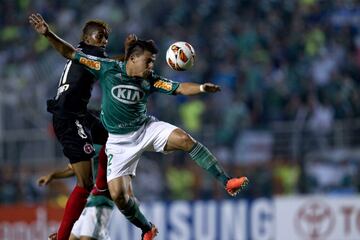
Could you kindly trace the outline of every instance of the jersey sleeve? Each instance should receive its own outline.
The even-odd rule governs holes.
[[[170,80],[166,78],[153,73],[151,78],[151,91],[154,92],[159,92],[164,93],[170,95],[174,94],[174,93],[179,86],[180,83],[175,81]]]
[[[101,75],[103,74],[106,68],[106,61],[104,61],[100,58],[85,54],[81,52],[77,51],[73,60],[73,61],[82,65],[88,69],[94,76],[100,79]]]

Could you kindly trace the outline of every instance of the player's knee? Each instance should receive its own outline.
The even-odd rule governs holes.
[[[91,179],[80,179],[82,178],[78,179],[77,184],[77,185],[90,191],[92,189],[93,185],[93,183]]]
[[[92,171],[91,164],[90,160],[88,161],[81,161],[74,163],[71,164],[72,167],[77,179],[77,185],[90,191],[91,190],[93,186]]]
[[[182,149],[182,150],[186,151],[190,151],[194,145],[195,143],[195,142],[187,133],[183,133],[179,135],[179,140],[178,140],[180,145]]]
[[[129,201],[129,197],[128,193],[127,193],[121,189],[115,189],[117,190],[110,191],[110,193],[111,197],[116,204],[120,209],[125,208],[128,201]]]

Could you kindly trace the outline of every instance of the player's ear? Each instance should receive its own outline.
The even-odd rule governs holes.
[[[135,57],[133,53],[131,56],[130,54],[129,60],[134,63],[135,61]]]
[[[89,43],[89,35],[88,34],[84,34],[82,37],[82,41],[87,44]]]

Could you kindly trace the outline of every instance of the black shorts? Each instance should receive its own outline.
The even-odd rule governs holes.
[[[107,133],[105,129],[97,116],[92,112],[88,112],[86,116],[81,118],[69,119],[64,119],[53,116],[53,125],[55,133],[57,137],[63,148],[63,153],[69,160],[72,164],[77,162],[82,161],[90,160],[95,154],[93,143],[103,145],[106,143],[107,137]]]

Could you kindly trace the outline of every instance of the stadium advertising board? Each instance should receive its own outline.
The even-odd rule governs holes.
[[[190,202],[184,201],[147,203],[141,206],[146,216],[158,226],[160,233],[156,239],[161,240],[272,240],[317,240],[321,239],[334,240],[360,240],[360,198],[354,197],[328,197],[312,196],[310,197],[280,197],[272,199],[258,199],[251,202],[245,201],[198,201]],[[0,239],[11,240],[46,239],[47,234],[55,230],[62,213],[60,209],[51,209],[40,206],[27,207],[21,206],[9,207],[0,207]],[[112,239],[123,240],[138,240],[140,232],[128,223],[116,209],[110,221],[110,230]]]

